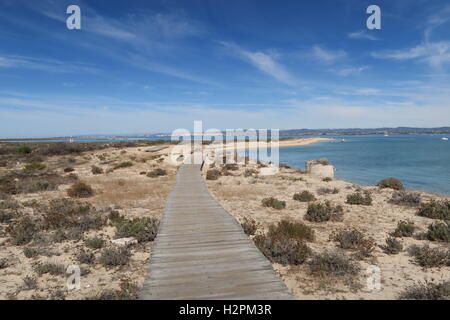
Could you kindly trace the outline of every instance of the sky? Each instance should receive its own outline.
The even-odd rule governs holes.
[[[117,1],[42,0],[38,1],[0,0],[0,137],[46,137],[100,134],[130,134],[168,132],[178,128],[193,130],[193,120],[202,120],[204,129],[261,128],[273,129],[364,128],[406,126],[427,127],[450,126],[450,4],[448,0],[318,0],[312,1],[238,0],[139,0]],[[67,7],[74,4],[81,8],[81,30],[70,30],[66,27]],[[374,4],[381,8],[381,30],[369,30],[366,25],[368,6]]]

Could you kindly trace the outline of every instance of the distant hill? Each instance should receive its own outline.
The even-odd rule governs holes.
[[[391,128],[385,127],[387,128],[365,128],[321,129],[298,129],[280,130],[280,136],[294,136],[323,135],[327,136],[336,135],[374,135],[379,134],[381,135],[386,133],[390,135],[401,134],[450,134],[450,127],[425,128],[405,127],[401,127]]]

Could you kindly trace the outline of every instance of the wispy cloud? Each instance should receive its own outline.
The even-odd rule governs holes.
[[[365,39],[374,41],[379,40],[380,40],[379,38],[365,30],[360,30],[358,31],[352,32],[348,34],[348,38],[353,39]]]
[[[253,52],[244,49],[234,44],[224,42],[220,42],[225,46],[230,49],[235,53],[242,59],[246,61],[255,67],[262,72],[269,75],[274,78],[280,82],[292,86],[296,86],[297,82],[293,75],[290,74],[283,65],[276,61],[275,56],[272,54],[259,51]]]
[[[404,60],[410,60],[417,59],[426,63],[433,67],[440,68],[444,65],[450,62],[450,41],[442,41],[438,42],[425,42],[418,45],[414,47],[400,50],[393,50],[378,52],[373,52],[372,55],[373,57],[381,59]]]
[[[56,60],[52,59],[44,59],[40,58],[19,56],[4,55],[0,57],[0,68],[7,68],[30,69],[38,70],[47,72],[58,73],[73,73],[86,72],[95,74],[99,73],[99,69],[89,64],[77,62],[63,61]]]
[[[319,45],[314,45],[309,53],[312,58],[321,62],[329,64],[333,63],[346,57],[347,53],[345,51],[341,50],[330,50],[323,48]]]
[[[363,66],[355,67],[351,66],[349,67],[335,68],[331,70],[340,76],[346,77],[352,75],[360,74],[363,71],[369,69],[369,67],[367,66]]]

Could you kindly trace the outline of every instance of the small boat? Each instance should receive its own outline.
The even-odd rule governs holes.
[[[345,142],[345,139],[341,139],[341,142]]]
[[[442,139],[441,137],[441,140],[448,141],[448,138],[447,137],[443,137]]]

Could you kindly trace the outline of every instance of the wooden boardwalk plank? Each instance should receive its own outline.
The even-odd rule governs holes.
[[[234,299],[238,300],[257,299],[293,299],[284,283],[273,269],[270,263],[260,252],[245,234],[237,221],[213,199],[202,178],[199,165],[184,165],[180,167],[177,176],[177,183],[167,199],[164,214],[151,257],[146,278],[139,299]]]

